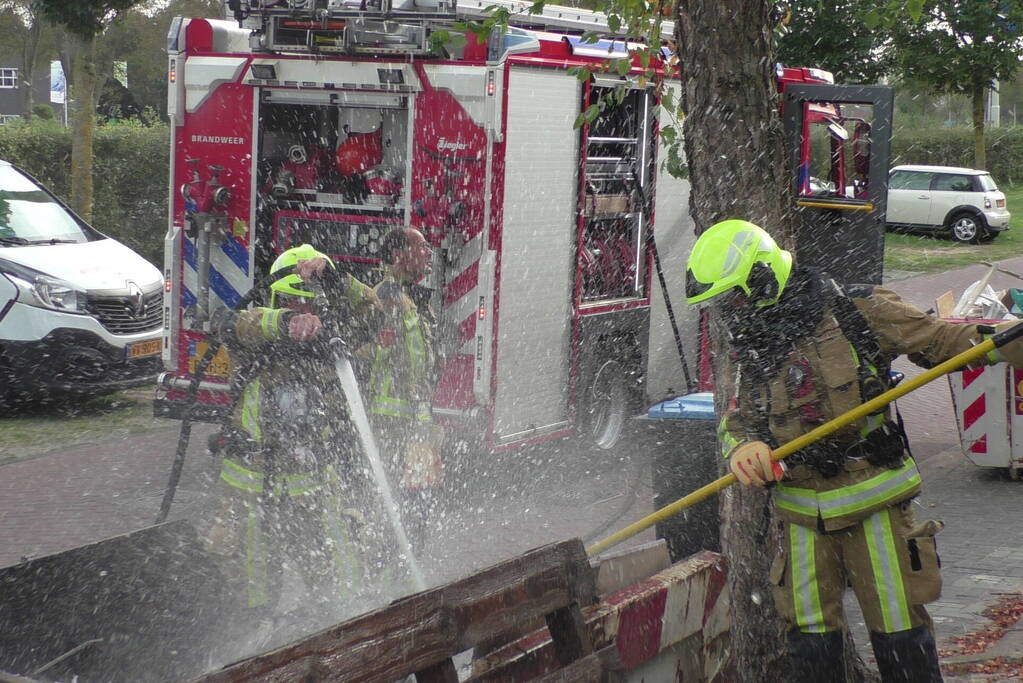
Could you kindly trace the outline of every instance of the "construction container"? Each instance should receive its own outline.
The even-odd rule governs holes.
[[[720,476],[716,429],[717,423],[714,411],[713,393],[700,392],[677,397],[652,406],[645,415],[635,418],[635,433],[649,451],[654,453],[653,468],[654,505],[657,510],[715,480]],[[718,498],[713,496],[656,525],[656,537],[666,539],[672,563],[702,550],[720,551]]]

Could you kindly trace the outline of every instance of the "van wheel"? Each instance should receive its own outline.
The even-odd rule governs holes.
[[[973,214],[966,212],[961,212],[954,215],[949,222],[949,227],[950,235],[953,241],[968,243],[975,243],[981,239],[986,231],[983,227],[979,219]]]
[[[629,402],[626,370],[622,363],[616,360],[605,360],[598,368],[593,376],[593,380],[586,390],[584,403],[585,417],[585,435],[588,441],[598,448],[606,450],[615,446],[623,433],[626,421]]]

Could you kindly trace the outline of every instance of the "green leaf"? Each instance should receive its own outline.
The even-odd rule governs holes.
[[[582,82],[586,82],[591,79],[592,73],[589,67],[585,66],[571,67],[568,72],[573,75]]]
[[[592,123],[600,114],[602,109],[600,104],[591,104],[583,111],[579,115],[576,119],[574,125],[577,129],[584,124]]]
[[[924,0],[907,0],[906,5],[906,10],[914,21],[919,22],[922,16],[924,4]]]
[[[663,91],[661,95],[661,105],[665,107],[669,112],[673,109],[674,94],[674,90],[666,87]]]

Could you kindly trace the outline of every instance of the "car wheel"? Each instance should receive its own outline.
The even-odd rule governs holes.
[[[952,217],[949,223],[949,229],[952,240],[965,243],[972,243],[978,241],[982,236],[984,229],[978,218],[974,215],[966,212],[956,214]]]

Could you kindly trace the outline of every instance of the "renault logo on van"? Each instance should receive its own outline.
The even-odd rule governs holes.
[[[142,290],[134,281],[128,280],[126,284],[128,292],[128,302],[133,312],[136,317],[141,317],[144,312],[144,295]]]

